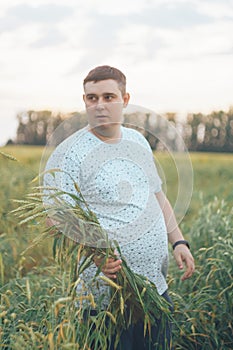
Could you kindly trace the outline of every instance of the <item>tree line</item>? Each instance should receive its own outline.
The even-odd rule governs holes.
[[[175,113],[167,113],[162,117],[150,112],[134,112],[125,114],[124,119],[125,126],[132,127],[139,130],[147,138],[153,150],[158,149],[162,150],[168,148],[175,150],[182,148],[182,140],[189,151],[216,152],[233,152],[233,106],[227,111],[214,111],[209,114],[196,113],[188,114],[184,121],[179,121]],[[18,126],[15,140],[9,140],[8,143],[28,145],[45,145],[60,125],[60,131],[59,142],[60,142],[77,130],[82,129],[87,123],[85,113],[74,112],[68,114],[56,113],[46,110],[39,111],[31,110],[17,114]]]

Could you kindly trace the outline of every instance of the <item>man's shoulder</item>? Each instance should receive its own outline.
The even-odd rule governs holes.
[[[142,133],[135,129],[127,127],[123,127],[124,137],[130,141],[132,141],[137,142],[141,144],[148,149],[151,149],[149,144],[145,137],[144,137]]]
[[[87,130],[86,128],[83,128],[79,130],[73,133],[73,134],[66,138],[61,142],[56,145],[50,145],[50,147],[54,147],[54,149],[51,154],[48,161],[47,165],[49,165],[55,163],[60,166],[68,152],[70,154],[70,150],[74,148],[78,145],[80,139],[82,139],[82,136],[86,134]]]
[[[84,135],[87,134],[87,130],[86,127],[83,128],[75,132],[71,135],[66,138],[61,142],[57,145],[56,146],[55,151],[58,152],[65,152],[73,146],[80,142],[80,140],[82,140]]]
[[[66,138],[59,144],[58,143],[57,148],[61,148],[69,146],[69,147],[75,142],[76,142],[81,139],[81,137],[87,133],[87,128],[85,127],[75,132]]]
[[[137,138],[141,139],[145,137],[137,130],[133,128],[129,127],[122,126],[124,127],[122,127],[123,129],[124,135],[130,137]]]

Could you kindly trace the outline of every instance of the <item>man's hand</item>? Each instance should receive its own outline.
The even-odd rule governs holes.
[[[193,274],[195,270],[195,266],[194,259],[190,251],[186,245],[182,244],[176,246],[173,253],[177,264],[180,270],[182,270],[184,267],[184,263],[186,266],[186,270],[181,279],[183,281],[191,277]]]
[[[59,222],[54,220],[55,219],[51,219],[50,217],[47,217],[46,220],[46,226],[50,227],[55,226],[57,226],[53,229],[55,230],[51,230],[49,233],[52,235],[50,236],[57,234],[58,232]]]
[[[108,258],[103,266],[102,266],[101,270],[107,278],[116,279],[117,277],[117,273],[121,268],[122,261],[116,257],[116,259],[112,258]],[[103,262],[103,258],[98,258],[96,255],[94,258],[94,262],[98,268]]]

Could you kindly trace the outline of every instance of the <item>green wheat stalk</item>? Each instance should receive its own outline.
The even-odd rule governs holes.
[[[47,217],[51,217],[58,223],[65,220],[68,224],[62,228],[63,234],[59,231],[59,224],[44,229],[40,236],[35,239],[29,249],[51,235],[54,237],[53,254],[61,265],[65,266],[69,265],[71,285],[67,293],[80,303],[79,320],[83,320],[86,310],[97,308],[97,317],[90,317],[86,325],[79,334],[78,345],[89,346],[95,344],[94,349],[101,349],[102,334],[106,339],[110,339],[112,334],[116,334],[115,346],[119,340],[121,332],[140,319],[144,322],[144,335],[148,332],[150,337],[151,328],[156,319],[160,319],[162,324],[161,331],[165,332],[166,323],[168,319],[173,320],[168,303],[158,293],[155,285],[143,276],[135,273],[131,270],[121,252],[120,247],[116,241],[110,242],[106,233],[100,225],[95,213],[90,209],[77,184],[73,180],[77,195],[51,187],[33,187],[33,193],[28,194],[25,200],[18,202],[21,206],[12,211],[20,218],[20,225],[32,222],[38,224],[38,220],[43,222]],[[101,300],[95,300],[91,294],[86,295],[86,299],[82,296],[77,295],[76,290],[77,283],[80,279],[80,275],[95,262],[93,260],[96,255],[103,260],[97,271],[92,283],[106,283],[110,289],[110,302],[106,310],[102,310],[97,306],[101,304]],[[109,257],[116,258],[116,249],[122,259],[122,267],[117,276],[116,282],[104,276],[100,276],[101,268]],[[64,195],[69,196],[75,204],[71,204],[64,200]],[[76,237],[79,233],[79,243],[72,241],[71,237]],[[87,235],[92,238],[89,245],[85,244]],[[101,244],[93,249],[97,241]],[[95,325],[95,332],[89,332]],[[54,169],[46,172],[54,174]],[[45,206],[43,202],[50,203]],[[107,248],[102,248],[104,243]],[[84,285],[84,291],[88,289]],[[83,297],[86,302],[82,303]]]

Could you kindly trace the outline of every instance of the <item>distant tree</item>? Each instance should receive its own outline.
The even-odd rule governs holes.
[[[84,115],[76,112],[68,114],[64,114],[58,113],[56,114],[51,111],[43,110],[45,111],[40,111],[28,110],[30,111],[23,112],[17,115],[18,123],[16,142],[17,144],[40,145],[45,145],[50,137],[58,126],[63,122],[60,132],[61,135],[60,138],[62,140],[67,137],[75,131],[82,127],[86,124],[86,119]]]
[[[204,135],[203,142],[199,149],[205,151],[220,151],[223,149],[225,142],[225,121],[224,123],[225,118],[225,114],[222,110],[218,112],[213,112],[205,117],[205,130]]]
[[[230,107],[228,112],[227,114],[227,118],[225,121],[226,124],[225,129],[225,142],[224,151],[229,152],[233,152],[233,106],[231,107]]]
[[[15,142],[11,139],[7,139],[9,140],[6,142],[6,145],[13,145],[14,143]]]
[[[183,136],[185,140],[187,146],[190,151],[220,152],[233,152],[233,108],[230,108],[228,112],[220,111],[214,111],[208,115],[204,115],[200,113],[196,114],[189,114],[183,128],[184,132]]]
[[[167,113],[162,117],[154,113],[146,112],[136,112],[125,115],[125,126],[127,126],[136,129],[144,135],[153,150],[157,149],[162,150],[169,148],[171,150],[177,150],[181,147],[179,143],[180,139],[177,138],[176,123],[176,113]]]
[[[203,132],[202,128],[200,127],[203,125],[204,121],[204,115],[200,113],[196,114],[188,114],[183,130],[183,135],[187,148],[191,151],[197,151],[198,149],[199,144],[201,141],[201,132]]]
[[[17,131],[17,143],[20,144],[38,145],[42,145],[46,144],[46,139],[52,114],[52,111],[37,111],[29,110],[29,111],[21,113],[17,115],[18,121],[19,123]]]
[[[188,114],[187,119],[182,123],[177,122],[176,113],[166,113],[163,118],[153,113],[148,112],[138,111],[124,115],[125,120],[124,125],[138,130],[145,136],[153,150],[157,149],[163,150],[168,148],[172,150],[180,150],[179,140],[177,136],[177,132],[181,133],[189,151],[224,152],[233,152],[233,107],[231,107],[228,112],[220,111],[215,111],[207,115],[200,113],[192,114]],[[15,143],[19,144],[38,145],[45,145],[56,130],[56,138],[55,143],[59,143],[76,131],[84,127],[87,123],[87,119],[85,113],[81,113],[75,112],[67,114],[56,113],[47,110],[39,111],[30,110],[17,115],[19,121]],[[8,144],[12,144],[13,141],[9,139]]]

